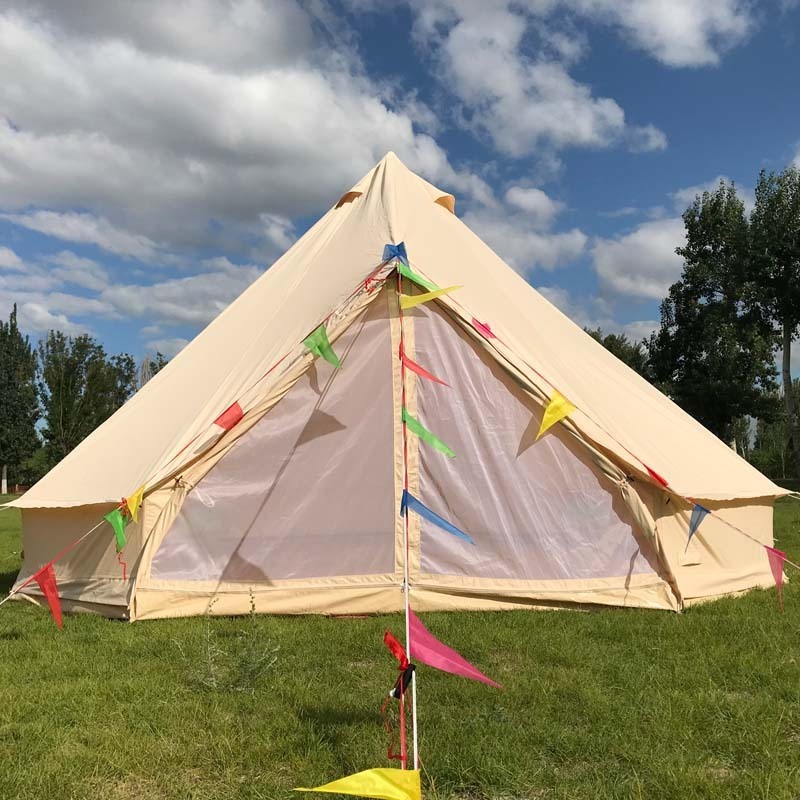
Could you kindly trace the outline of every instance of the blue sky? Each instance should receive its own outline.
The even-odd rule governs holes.
[[[0,15],[0,315],[17,302],[23,326],[34,339],[50,328],[95,334],[111,352],[173,354],[255,278],[390,148],[429,180],[457,196],[457,213],[535,286],[579,323],[643,337],[657,324],[659,301],[680,273],[681,212],[696,193],[724,176],[735,180],[747,201],[759,171],[800,161],[800,4],[794,0],[483,0],[178,0],[174,2],[107,0],[8,0]]]

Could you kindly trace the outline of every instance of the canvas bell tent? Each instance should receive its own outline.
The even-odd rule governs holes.
[[[390,153],[330,209],[295,245],[126,404],[14,504],[23,510],[24,560],[17,587],[54,557],[55,578],[64,606],[133,620],[183,615],[247,613],[252,595],[258,612],[350,614],[401,610],[406,567],[415,610],[517,608],[525,606],[601,604],[678,610],[689,602],[774,583],[763,545],[772,545],[772,504],[782,491],[554,308],[454,215],[455,198],[419,178]],[[120,542],[104,518],[140,487],[133,516]],[[36,600],[41,589],[33,580],[19,594]],[[556,423],[537,439],[545,412]]]

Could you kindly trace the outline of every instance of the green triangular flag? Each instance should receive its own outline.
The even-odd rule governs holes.
[[[402,419],[410,430],[420,438],[444,454],[451,458],[455,458],[455,453],[443,442],[437,437],[429,431],[413,416],[403,407],[402,412]]]
[[[324,325],[320,325],[311,335],[304,340],[304,345],[308,347],[310,351],[316,355],[322,357],[336,368],[341,368],[341,363],[333,349],[328,338]]]
[[[401,261],[397,264],[397,269],[400,274],[413,282],[429,291],[436,291],[439,287],[421,276]]]
[[[126,544],[125,527],[131,521],[131,517],[125,517],[118,507],[104,516],[104,518],[112,527],[114,531],[116,539],[116,546],[117,552],[121,552]]]

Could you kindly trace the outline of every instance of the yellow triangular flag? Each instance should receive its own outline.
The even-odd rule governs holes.
[[[405,770],[394,768],[376,768],[354,774],[315,788],[297,788],[293,791],[312,792],[320,792],[344,794],[387,800],[421,800],[420,774],[419,770]]]
[[[400,295],[400,307],[405,310],[427,302],[460,288],[462,286],[451,286],[449,287],[435,290],[418,295]]]
[[[142,485],[129,497],[125,500],[129,511],[134,522],[138,522],[139,509],[142,503],[145,490],[145,485]]]
[[[573,412],[577,408],[573,404],[557,391],[555,391],[546,409],[536,438],[537,440],[552,426],[566,417]]]

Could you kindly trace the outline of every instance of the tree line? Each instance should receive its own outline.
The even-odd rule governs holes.
[[[146,380],[167,363],[161,353],[139,365],[128,353],[109,355],[100,343],[87,334],[71,337],[53,329],[35,345],[19,330],[16,305],[7,322],[0,320],[0,468],[10,487],[16,484],[29,485],[36,481],[125,403]]]
[[[773,479],[800,478],[800,383],[791,377],[791,349],[800,331],[800,171],[792,166],[779,173],[762,171],[758,177],[753,208],[748,212],[733,182],[721,181],[717,189],[698,195],[683,215],[687,243],[675,251],[683,258],[682,274],[660,306],[660,328],[647,340],[635,343],[624,336],[604,335],[600,330],[589,332],[720,438],[729,443]]]

